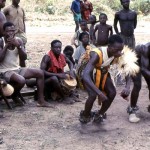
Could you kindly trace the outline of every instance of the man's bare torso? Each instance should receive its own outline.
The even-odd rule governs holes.
[[[134,34],[134,30],[136,26],[136,12],[135,12],[131,10],[127,11],[122,10],[118,12],[117,15],[118,20],[120,24],[121,34],[125,35],[126,36],[132,36]]]

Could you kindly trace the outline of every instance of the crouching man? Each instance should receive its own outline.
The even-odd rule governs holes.
[[[92,118],[94,123],[101,123],[105,117],[105,114],[111,105],[116,95],[116,90],[111,79],[110,75],[108,71],[109,65],[113,62],[115,58],[117,58],[121,56],[124,45],[123,41],[119,35],[113,35],[109,37],[108,42],[108,47],[105,49],[101,48],[101,49],[96,48],[92,49],[91,50],[89,54],[90,56],[88,62],[83,71],[82,81],[84,86],[87,91],[88,95],[88,97],[86,101],[85,106],[83,111],[81,111],[79,119],[81,123],[86,123],[91,122]],[[97,113],[95,113],[93,118],[93,113],[91,112],[92,108],[97,96],[102,105],[100,109]],[[130,94],[129,87],[129,77],[125,88],[123,89],[122,94],[126,97]],[[93,73],[94,69],[96,69],[96,73],[93,79]],[[109,64],[105,63],[107,62],[111,62]],[[108,65],[103,65],[106,64]]]

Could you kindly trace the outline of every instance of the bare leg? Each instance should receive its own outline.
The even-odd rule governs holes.
[[[48,103],[44,100],[44,74],[42,70],[38,69],[27,69],[27,70],[24,76],[25,79],[36,78],[37,86],[38,99],[38,103],[41,104],[38,106],[45,107],[49,107]]]
[[[133,85],[134,83],[133,88],[131,94],[131,99],[130,103],[131,107],[134,107],[132,108],[136,107],[138,98],[139,97],[139,93],[141,88],[141,84],[142,80],[141,82],[142,78],[141,73],[138,73],[135,77],[131,78],[133,79]]]
[[[77,21],[75,21],[76,28],[75,29],[75,33],[78,29],[79,31],[79,22]]]
[[[54,76],[47,78],[45,81],[45,86],[50,86],[50,84],[53,88],[55,92],[56,90],[58,94],[63,98],[64,98],[64,93],[63,95],[62,89],[59,82],[58,78],[55,76]]]
[[[94,121],[95,120],[96,120],[95,118],[98,118],[99,120],[99,116],[102,117],[100,116],[104,117],[103,116],[107,110],[110,106],[112,102],[116,95],[116,91],[111,79],[109,75],[106,81],[105,88],[106,93],[108,93],[107,96],[109,100],[108,101],[104,101],[102,104],[102,106],[97,115],[94,115]],[[83,123],[85,123],[89,122],[91,117],[92,117],[91,112],[92,106],[93,108],[93,103],[95,102],[97,94],[89,88],[86,85],[85,87],[88,93],[88,98],[85,104],[85,108],[84,111],[81,111],[80,116],[80,121]]]
[[[96,99],[97,94],[88,87],[86,85],[85,87],[88,93],[88,99],[86,101],[85,105],[84,114],[86,117],[90,116],[91,112],[91,110]]]
[[[99,109],[99,114],[104,115],[104,114],[108,109],[113,101],[116,95],[116,90],[111,79],[109,75],[108,76],[105,84],[105,88],[104,89],[107,95],[108,99],[107,101],[102,102],[102,106],[100,110]]]
[[[145,77],[144,77],[148,87],[149,93],[149,102],[150,100],[150,79]],[[148,107],[148,111],[150,114],[150,103]]]
[[[11,97],[12,97],[12,98],[14,102],[19,104],[20,106],[20,104],[23,105],[22,100],[21,102],[19,98],[20,94],[20,90],[24,87],[25,83],[25,81],[24,77],[21,76],[15,73],[11,76],[10,80],[10,84],[14,87],[14,92]]]

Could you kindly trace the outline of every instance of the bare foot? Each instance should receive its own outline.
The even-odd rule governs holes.
[[[65,97],[63,101],[65,104],[74,104],[75,103],[74,99],[73,99],[69,97]]]
[[[37,103],[37,107],[46,107],[55,108],[47,102],[46,101],[42,103]]]

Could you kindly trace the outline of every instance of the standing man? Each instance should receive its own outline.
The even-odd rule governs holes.
[[[5,7],[6,0],[0,0],[0,39],[3,35],[3,25],[6,21],[6,17],[5,16],[1,10],[4,6]]]
[[[81,3],[81,11],[82,19],[86,20],[87,22],[89,19],[89,15],[90,17],[92,10],[93,12],[93,7],[92,3],[88,0],[83,0]]]
[[[150,99],[150,42],[144,45],[137,45],[135,49],[136,53],[138,57],[138,64],[140,67],[140,71],[136,76],[132,77],[133,81],[133,88],[131,93],[130,106],[128,108],[129,118],[129,122],[133,123],[138,122],[141,120],[139,119],[141,118],[137,117],[136,112],[138,110],[137,103],[139,95],[140,89],[141,91],[142,80],[142,76],[143,76],[147,84],[149,92],[149,101]],[[148,111],[150,112],[150,104],[148,107]]]
[[[130,0],[120,0],[121,4],[123,7],[124,8],[115,14],[114,22],[114,26],[115,32],[121,36],[123,40],[125,45],[126,45],[130,48],[134,50],[135,48],[135,44],[134,29],[136,28],[137,24],[137,13],[134,11],[129,9]],[[124,84],[120,76],[117,76],[117,84],[120,85]],[[121,32],[118,31],[118,29],[117,24],[119,20],[120,28]]]
[[[115,32],[121,36],[123,40],[125,45],[126,45],[130,48],[133,49],[135,48],[135,44],[134,29],[136,28],[137,24],[137,13],[134,11],[129,9],[130,0],[120,0],[121,4],[123,7],[124,8],[115,14],[114,22],[114,26]],[[120,26],[120,28],[121,32],[119,33],[117,25],[117,24],[119,20]]]
[[[5,15],[8,22],[12,22],[15,26],[16,32],[15,30],[16,37],[18,37],[22,39],[24,45],[24,47],[27,42],[25,25],[25,13],[23,9],[24,8],[22,8],[19,6],[20,0],[12,0],[12,4],[9,6],[5,7],[3,11]],[[23,67],[25,67],[25,60],[22,65],[21,63],[22,68]]]
[[[80,0],[75,0],[72,2],[71,9],[72,13],[73,11],[74,20],[76,25],[75,32],[78,30],[79,30],[79,22],[82,20],[81,15],[80,2]]]

